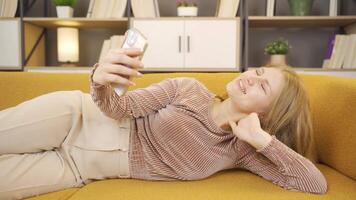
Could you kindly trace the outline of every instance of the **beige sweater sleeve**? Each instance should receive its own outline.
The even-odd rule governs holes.
[[[137,90],[128,91],[122,96],[117,95],[116,93],[110,85],[101,85],[93,82],[93,75],[96,69],[99,65],[95,64],[90,74],[90,93],[94,102],[100,109],[104,114],[114,119],[118,120],[125,117],[136,118],[143,117],[157,111],[171,103],[172,103],[177,95],[178,87],[178,79],[166,79],[158,83],[153,84],[145,88],[135,89]]]
[[[317,193],[321,194],[326,192],[327,188],[327,184],[324,176],[312,162],[297,153],[281,142],[273,135],[271,142],[264,148],[256,151],[253,147],[249,146],[249,152],[243,159],[239,160],[238,167],[246,169],[282,187],[290,190],[294,190],[311,193]],[[247,142],[245,145],[248,146]]]

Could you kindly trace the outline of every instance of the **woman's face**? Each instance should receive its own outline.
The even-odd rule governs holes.
[[[268,112],[270,105],[280,92],[282,90],[284,82],[284,78],[282,73],[279,69],[275,68],[270,68],[262,67],[255,70],[250,70],[243,73],[239,76],[227,84],[226,87],[227,92],[234,106],[241,112],[248,114],[254,112],[260,113],[264,113]]]

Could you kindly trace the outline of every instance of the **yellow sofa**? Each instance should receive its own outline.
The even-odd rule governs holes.
[[[59,200],[123,199],[127,200],[136,199],[154,200],[183,199],[205,199],[220,199],[229,200],[244,199],[279,200],[305,199],[356,200],[356,79],[309,75],[302,75],[311,98],[311,101],[317,148],[321,163],[317,165],[327,179],[328,185],[328,192],[324,195],[304,194],[306,193],[287,191],[247,171],[235,170],[222,171],[205,180],[185,182],[181,181],[168,182],[133,180],[122,180],[118,179],[93,182],[81,188],[74,188],[30,198],[32,200],[48,199]],[[21,102],[42,94],[59,90],[81,90],[88,93],[88,74],[53,74],[22,72],[0,72],[0,110],[17,104]],[[168,77],[174,77],[181,76],[194,77],[203,82],[212,91],[219,94],[223,93],[227,82],[236,76],[236,73],[165,73],[161,74],[147,74],[135,80],[137,87],[144,87]]]

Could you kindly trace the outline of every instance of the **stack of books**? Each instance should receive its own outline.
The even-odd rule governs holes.
[[[151,18],[160,17],[159,7],[158,2],[157,0],[131,0],[131,5],[134,17],[145,18]]]
[[[356,69],[356,34],[342,35],[344,34],[336,34],[329,39],[327,52],[325,58],[323,62],[323,68],[332,69]]]
[[[0,17],[15,17],[16,12],[18,5],[18,1],[16,0],[0,0]]]
[[[100,60],[102,60],[106,54],[107,54],[110,49],[114,49],[121,48],[122,45],[124,41],[125,36],[123,35],[114,35],[109,38],[111,39],[104,40],[100,54],[99,59]]]
[[[240,0],[218,0],[217,5],[217,7],[215,15],[217,17],[236,17],[240,2]]]
[[[127,4],[127,0],[90,0],[89,6],[87,14],[87,18],[119,18],[123,17],[126,9]]]

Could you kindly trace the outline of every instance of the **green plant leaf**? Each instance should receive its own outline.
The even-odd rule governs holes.
[[[67,6],[74,7],[76,3],[76,0],[52,0],[55,5],[58,6]]]

